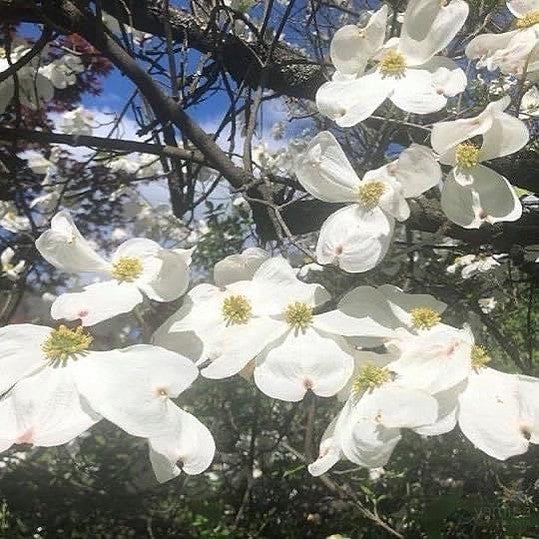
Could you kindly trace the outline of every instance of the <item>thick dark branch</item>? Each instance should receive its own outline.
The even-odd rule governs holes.
[[[113,138],[104,138],[92,136],[62,134],[53,132],[18,129],[0,127],[0,141],[11,142],[35,142],[45,144],[64,144],[75,147],[87,147],[120,152],[138,152],[173,158],[193,162],[199,164],[206,165],[207,161],[200,152],[193,150],[187,150],[179,147],[167,146]]]
[[[260,82],[263,67],[258,59],[266,59],[271,46],[271,42],[259,42],[251,43],[234,35],[221,33],[217,28],[208,28],[208,21],[202,20],[187,11],[171,7],[165,12],[165,3],[154,0],[137,0],[133,1],[109,0],[102,3],[102,9],[126,24],[132,24],[136,29],[163,37],[166,33],[164,21],[168,22],[174,40],[204,53],[210,53],[222,61],[227,71],[239,82],[243,81],[255,88]],[[326,80],[321,66],[311,61],[300,53],[285,44],[277,43],[272,50],[272,61],[267,65],[264,87],[283,95],[313,99],[319,86]],[[30,8],[28,0],[0,0],[0,14],[4,20],[35,22],[43,22],[38,11]],[[130,9],[130,13],[126,13],[126,7]]]

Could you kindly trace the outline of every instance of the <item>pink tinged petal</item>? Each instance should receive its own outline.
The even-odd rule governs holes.
[[[156,346],[148,345],[135,345],[124,349],[105,352],[95,352],[76,363],[76,383],[80,392],[95,410],[131,435],[145,437],[162,435],[167,429],[166,418],[170,408],[174,405],[170,399],[176,397],[191,385],[198,375],[198,370],[190,360],[180,355]]]
[[[216,286],[223,287],[235,282],[252,279],[253,275],[263,262],[267,260],[271,255],[262,249],[254,247],[245,249],[241,254],[231,255],[218,262],[214,265],[213,275]]]
[[[183,471],[190,475],[200,474],[209,467],[213,459],[215,451],[215,442],[208,428],[191,414],[184,411],[171,402],[169,406],[167,421],[167,429],[159,435],[149,439],[150,460],[157,479],[161,484],[177,476]]]
[[[220,341],[216,345],[218,349],[217,357],[200,373],[207,378],[218,379],[227,378],[238,373],[268,345],[272,342],[277,340],[289,329],[285,323],[266,317],[250,319],[246,324],[232,324],[225,327],[222,332]]]
[[[433,395],[436,399],[438,403],[438,414],[436,420],[430,424],[414,428],[415,433],[424,436],[435,436],[447,433],[453,430],[457,423],[458,403],[458,399],[460,395],[465,389],[467,385],[467,379],[450,388]]]
[[[304,153],[298,161],[295,171],[298,180],[309,193],[316,198],[328,202],[347,202],[357,200],[357,191],[360,181],[339,143],[329,131],[323,131],[315,136],[310,142]]]
[[[335,417],[326,429],[322,437],[319,448],[319,456],[315,461],[308,465],[308,470],[310,474],[316,477],[325,473],[337,463],[342,458],[342,453],[334,436],[335,425],[338,417]]]
[[[441,169],[434,156],[432,150],[424,146],[414,143],[400,154],[393,170],[395,179],[401,184],[403,190],[403,194],[405,198],[417,197],[432,188],[438,185],[441,179],[442,175]]]
[[[389,96],[391,101],[399,108],[407,112],[418,114],[429,114],[440,110],[446,106],[447,99],[443,92],[439,92],[435,84],[433,74],[420,68],[416,69],[406,69],[405,76],[398,80],[393,93]]]
[[[506,3],[508,8],[514,16],[519,18],[524,16],[532,12],[539,10],[539,0],[508,0]]]
[[[484,161],[512,154],[525,146],[529,140],[529,132],[525,123],[519,119],[503,112],[500,112],[494,115],[491,128],[483,135],[483,141],[479,155],[479,160]]]
[[[421,69],[426,70],[432,73],[433,83],[436,92],[442,94],[446,97],[453,97],[461,93],[466,89],[467,83],[467,77],[463,70],[452,60],[445,57],[435,56],[425,64],[421,65]]]
[[[389,365],[390,370],[398,374],[396,381],[399,385],[418,389],[434,394],[448,389],[466,379],[471,371],[471,356],[472,344],[466,331],[453,328],[449,326],[435,327],[414,336],[410,335],[393,344],[401,351],[400,357]]]
[[[34,374],[19,381],[2,402],[2,406],[11,406],[15,421],[16,433],[14,437],[14,443],[27,443],[39,446],[52,446],[61,445],[70,441],[88,429],[100,420],[101,416],[91,408],[85,399],[81,397],[73,379],[73,367],[68,363],[57,367],[45,366]]]
[[[339,72],[347,74],[362,74],[367,63],[382,46],[385,39],[385,35],[388,9],[385,5],[372,15],[367,24],[364,28],[359,28],[354,25],[347,25],[339,29],[335,34],[331,42],[330,49],[330,54],[332,62]]]
[[[446,4],[442,3],[438,0],[411,0],[408,4],[405,14],[399,42],[399,51],[405,55],[410,65],[419,65],[424,63],[447,46],[459,32],[467,18],[469,10],[468,4],[462,0],[453,0]]]
[[[291,330],[275,344],[271,345],[259,356],[254,373],[254,380],[259,389],[270,397],[293,402],[301,400],[307,391],[312,390],[317,396],[328,397],[334,395],[345,385],[353,370],[353,359],[343,339],[322,334],[312,329],[308,329],[303,332]]]
[[[0,328],[0,366],[0,394],[4,393],[18,381],[43,366],[47,360],[42,350],[41,346],[48,337],[53,328],[30,324],[14,324]]]
[[[186,262],[184,254],[175,252],[174,250],[161,249],[155,257],[161,261],[158,273],[150,280],[143,284],[139,284],[140,288],[150,299],[161,302],[168,302],[176,299],[186,292],[189,284],[189,267]]]
[[[130,283],[119,283],[115,281],[100,282],[88,286],[81,292],[61,294],[54,302],[51,307],[51,317],[56,320],[64,319],[69,321],[80,320],[83,326],[91,326],[114,317],[120,314],[131,312],[135,306],[143,301],[143,297],[138,288]]]
[[[334,120],[340,127],[351,127],[371,116],[375,111],[391,94],[400,81],[393,77],[384,77],[376,70],[365,75],[355,80],[347,81],[333,81],[323,84],[318,90],[316,96],[316,103],[320,113]]]
[[[384,257],[390,245],[393,233],[394,219],[377,207],[371,210],[365,209],[357,205],[350,205],[334,213],[326,220],[321,228],[316,248],[317,261],[321,264],[334,264],[346,271],[354,273],[367,271],[375,267]]]
[[[67,210],[63,210],[55,215],[51,221],[51,228],[43,233],[36,241],[36,248],[47,261],[57,268],[67,272],[107,272],[110,268],[110,264],[97,254],[87,241],[83,238],[75,225],[71,216]]]
[[[459,402],[460,406],[458,418],[459,426],[466,437],[479,449],[493,458],[504,460],[512,456],[521,454],[526,452],[529,444],[526,434],[522,429],[519,404],[518,376],[504,373],[488,368],[483,368],[469,376],[467,389],[460,395]]]
[[[491,223],[518,220],[522,214],[522,206],[513,188],[505,178],[489,168],[479,165],[473,168],[473,183],[471,187],[463,187],[458,184],[452,173],[448,175],[442,190],[441,204],[445,214],[450,220],[465,228],[479,228],[483,222]]]

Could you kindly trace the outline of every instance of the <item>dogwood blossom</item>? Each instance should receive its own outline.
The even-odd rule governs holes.
[[[449,44],[463,25],[468,15],[468,6],[463,0],[453,0],[448,3],[441,3],[437,0],[412,0],[408,4],[404,17],[400,38],[392,38],[385,42],[388,9],[385,5],[373,15],[366,26],[362,29],[352,25],[345,26],[336,33],[331,43],[331,58],[337,70],[332,80],[322,85],[317,92],[316,101],[319,112],[334,120],[342,127],[352,126],[367,118],[387,99],[404,111],[419,114],[428,114],[442,109],[447,104],[447,99],[460,93],[466,88],[466,75],[451,59],[434,56]],[[377,67],[363,73],[370,60],[377,61]]]
[[[346,271],[353,272],[364,272],[376,266],[385,255],[390,244],[395,220],[405,221],[411,213],[406,198],[417,197],[440,182],[441,170],[429,148],[415,144],[401,153],[398,159],[375,170],[368,171],[360,181],[338,142],[330,132],[324,131],[315,136],[298,162],[295,170],[298,180],[311,195],[323,201],[350,204],[331,215],[322,226],[316,249],[317,261],[322,264],[334,263]]]
[[[521,217],[522,207],[514,189],[506,178],[491,169],[480,164],[484,161],[512,154],[525,146],[529,139],[529,132],[522,121],[504,112],[510,103],[510,98],[507,96],[497,101],[492,102],[476,117],[445,122],[435,123],[431,135],[431,145],[438,154],[441,163],[454,166],[443,185],[441,202],[443,210],[450,220],[465,228],[479,228],[483,222],[515,221]],[[480,147],[471,141],[481,135],[482,141]]]
[[[54,87],[48,77],[46,72],[43,67],[39,65],[39,58],[35,58],[17,71],[18,89],[19,92],[18,97],[22,105],[36,110],[42,102],[50,101],[54,95]],[[9,69],[10,65],[16,62],[30,51],[30,48],[26,42],[22,41],[17,41],[12,44],[10,55],[10,62],[8,62],[6,49],[0,48],[0,73]],[[3,113],[6,108],[10,103],[14,96],[15,90],[15,83],[12,75],[0,83],[0,113]]]
[[[437,400],[423,390],[402,386],[392,371],[392,356],[388,354],[374,354],[370,352],[360,352],[357,357],[358,365],[348,400],[337,417],[330,425],[324,434],[320,446],[320,457],[308,467],[311,474],[317,476],[325,472],[344,456],[349,460],[363,467],[376,468],[383,466],[387,463],[395,447],[401,438],[400,428],[415,428],[432,423],[436,420],[438,412]]]
[[[320,285],[303,283],[297,279],[295,270],[281,256],[264,261],[252,275],[252,279],[230,282],[230,270],[238,261],[230,259],[219,267],[216,276],[224,286],[205,284],[196,287],[187,294],[185,305],[155,333],[154,342],[172,349],[184,350],[203,367],[202,374],[209,378],[226,378],[239,372],[256,358],[254,366],[254,382],[268,396],[290,401],[300,401],[309,389],[319,396],[331,396],[342,388],[352,373],[353,361],[349,348],[342,337],[322,330],[318,326],[318,315],[313,314],[313,309],[329,299],[328,293]],[[250,257],[243,253],[247,275],[252,271],[247,265]]]
[[[74,54],[67,53],[44,66],[42,71],[49,79],[56,89],[64,89],[77,83],[77,75],[84,72],[85,68],[80,58]]]
[[[15,251],[10,247],[5,248],[0,255],[0,261],[3,274],[9,279],[13,281],[17,281],[20,277],[24,270],[26,266],[26,260],[20,260],[14,265],[12,261],[15,256]]]
[[[42,256],[55,267],[64,271],[74,273],[92,272],[102,274],[110,279],[86,286],[82,292],[66,293],[58,297],[51,308],[51,314],[54,319],[80,320],[83,326],[90,326],[119,314],[129,312],[137,305],[143,301],[144,295],[153,300],[161,302],[171,301],[179,297],[186,291],[189,280],[189,269],[191,250],[171,249],[164,249],[151,240],[140,238],[129,239],[118,247],[109,261],[101,257],[81,235],[68,212],[64,210],[54,216],[51,222],[51,228],[43,233],[36,242],[36,247]]]
[[[72,330],[62,325],[56,329],[39,325],[21,324],[0,328],[0,369],[2,373],[0,391],[4,396],[0,403],[0,450],[4,451],[14,444],[29,443],[35,446],[53,446],[65,444],[85,431],[104,417],[132,435],[149,439],[151,459],[158,481],[168,480],[179,473],[178,460],[186,473],[199,473],[211,464],[215,447],[210,432],[194,416],[180,409],[172,400],[190,386],[197,376],[197,370],[190,360],[165,349],[148,345],[137,345],[111,351],[90,351],[92,339],[80,326]]]
[[[466,56],[471,59],[478,59],[478,67],[485,67],[491,71],[498,69],[503,73],[521,76],[525,70],[529,73],[539,72],[539,2],[535,0],[508,0],[506,3],[509,10],[516,18],[516,29],[506,32],[497,34],[491,33],[481,34],[475,37],[467,46],[465,50]]]
[[[479,273],[486,273],[500,267],[500,264],[494,256],[478,255],[471,254],[458,257],[454,260],[454,263],[447,267],[446,272],[452,274],[456,274],[457,269],[461,269],[461,275],[463,279],[468,279]]]
[[[64,113],[63,115],[61,127],[63,133],[75,135],[91,135],[94,129],[93,122],[94,119],[93,114],[82,106],[79,106],[72,110]]]

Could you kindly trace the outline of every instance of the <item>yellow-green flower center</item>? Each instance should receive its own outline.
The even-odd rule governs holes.
[[[456,148],[455,153],[456,161],[457,165],[463,168],[470,168],[478,164],[480,148],[475,145],[471,143],[466,142],[459,144]]]
[[[252,312],[252,308],[248,299],[242,295],[233,295],[224,299],[222,307],[222,313],[223,317],[228,324],[245,324],[249,321]]]
[[[391,50],[386,53],[382,59],[379,64],[379,69],[383,76],[403,77],[406,67],[406,61],[404,55],[399,52],[394,50]]]
[[[143,266],[139,258],[133,257],[120,257],[117,261],[113,263],[112,276],[119,281],[124,282],[131,282],[140,276],[143,270]]]
[[[391,380],[391,371],[386,367],[379,367],[371,363],[366,363],[361,369],[359,373],[353,381],[352,390],[357,393],[377,387]]]
[[[533,11],[527,14],[523,17],[517,19],[516,23],[516,27],[521,29],[530,27],[536,24],[539,24],[539,10]]]
[[[419,308],[414,308],[410,311],[412,327],[415,329],[427,329],[431,328],[440,322],[441,318],[440,314],[435,310],[431,308],[427,307],[417,307]]]
[[[373,181],[371,182],[364,182],[364,184],[359,186],[358,191],[358,197],[360,205],[368,209],[372,209],[377,206],[381,197],[385,191],[386,188],[383,182],[379,181]]]
[[[313,309],[305,303],[301,302],[293,302],[286,307],[285,314],[285,320],[293,329],[305,329],[311,324],[313,316]]]
[[[475,369],[479,369],[485,367],[488,362],[492,361],[490,357],[483,346],[479,345],[474,345],[472,348],[471,357],[472,367]]]
[[[42,343],[41,347],[47,358],[52,361],[66,361],[69,357],[82,353],[88,349],[94,338],[84,332],[82,325],[74,329],[70,329],[61,324],[57,329],[52,330],[47,339]]]

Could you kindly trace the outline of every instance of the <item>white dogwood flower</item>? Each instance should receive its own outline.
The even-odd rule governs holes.
[[[440,163],[454,166],[443,185],[441,202],[443,210],[450,220],[465,228],[479,228],[483,222],[515,221],[521,217],[522,207],[513,187],[505,178],[493,170],[480,164],[484,161],[512,154],[526,145],[529,139],[528,129],[522,121],[504,112],[511,100],[507,96],[497,101],[491,102],[477,117],[438,123],[434,125],[431,135],[432,148],[439,154]],[[475,139],[479,136],[483,137],[480,145],[476,144]]]
[[[106,276],[109,280],[88,285],[80,292],[61,294],[52,305],[51,314],[54,319],[80,320],[82,325],[90,326],[119,314],[129,312],[137,305],[142,302],[145,296],[153,300],[161,302],[171,301],[178,298],[186,291],[189,281],[189,269],[191,250],[164,249],[150,239],[134,238],[126,241],[117,248],[109,262],[101,257],[81,235],[68,212],[64,210],[54,216],[51,222],[51,228],[43,233],[36,241],[36,247],[43,257],[56,268],[73,273],[95,272]]]
[[[402,221],[407,219],[411,213],[406,198],[417,197],[440,182],[441,170],[430,149],[416,144],[403,151],[396,160],[375,170],[368,171],[361,180],[352,167],[338,142],[330,132],[324,131],[314,137],[297,163],[295,172],[300,183],[312,196],[327,202],[351,204],[330,216],[322,226],[316,249],[318,263],[324,264],[334,263],[346,271],[363,272],[375,267],[385,255],[390,244],[395,219]]]
[[[331,396],[342,388],[352,373],[353,361],[343,337],[320,330],[317,326],[318,315],[313,314],[313,309],[330,299],[328,294],[321,285],[303,283],[297,279],[295,270],[281,256],[264,261],[254,272],[250,280],[229,282],[229,269],[240,264],[237,259],[228,259],[228,268],[223,264],[217,268],[216,279],[227,284],[218,286],[207,284],[199,285],[187,294],[185,304],[155,333],[155,342],[175,350],[182,350],[202,365],[211,360],[201,371],[207,378],[225,378],[238,373],[256,358],[254,381],[262,391],[271,397],[292,401],[301,400],[308,389],[321,396]],[[246,265],[251,257],[245,253],[241,256]],[[247,268],[241,277],[248,277],[253,268]],[[254,257],[258,266],[261,253]]]
[[[463,279],[468,279],[479,273],[486,273],[500,267],[500,264],[494,256],[487,256],[483,254],[478,255],[470,254],[455,258],[453,264],[447,267],[446,271],[451,274],[456,273],[457,269],[461,269],[461,275]]]
[[[15,264],[12,262],[15,255],[15,251],[10,247],[5,248],[0,255],[0,260],[2,272],[7,278],[13,281],[17,281],[20,277],[24,270],[26,266],[26,260],[21,260]]]
[[[94,128],[93,124],[94,118],[93,114],[82,106],[79,106],[72,110],[63,113],[61,128],[63,133],[75,135],[91,135]]]
[[[454,97],[466,88],[466,75],[451,59],[434,56],[449,44],[463,25],[468,15],[468,6],[463,0],[453,0],[448,3],[442,3],[437,0],[412,0],[408,4],[404,18],[400,38],[391,38],[384,45],[387,19],[387,5],[383,7],[372,16],[368,24],[362,29],[351,25],[341,28],[333,38],[330,51],[332,60],[337,70],[332,80],[322,85],[317,92],[316,99],[318,110],[343,127],[349,127],[369,117],[386,99],[390,99],[398,108],[411,113],[426,114],[440,110],[446,105],[448,97]],[[365,67],[371,59],[377,62],[376,67],[364,74]]]
[[[34,109],[38,109],[42,102],[48,102],[54,97],[54,87],[48,77],[44,67],[39,65],[39,58],[36,57],[31,61],[17,71],[18,91],[18,97],[22,105]],[[0,114],[3,113],[15,95],[15,80],[12,75],[0,83]],[[12,44],[10,55],[11,64],[13,64],[27,54],[31,49],[25,41],[17,41]],[[7,58],[7,53],[5,49],[0,48],[0,74],[10,68],[10,63]]]
[[[79,56],[73,54],[67,53],[43,67],[43,73],[48,77],[55,88],[64,89],[77,83],[77,75],[84,72],[85,68]]]
[[[383,466],[387,463],[393,450],[401,438],[400,428],[415,428],[433,423],[436,419],[438,412],[437,400],[425,391],[401,385],[394,375],[391,362],[393,356],[386,354],[379,355],[367,352],[358,354],[358,364],[348,399],[341,412],[324,433],[320,447],[320,457],[308,467],[310,472],[314,476],[323,474],[343,456],[362,467],[375,468]]]
[[[149,439],[152,450],[152,460],[159,480],[167,480],[177,474],[176,463],[179,458],[186,473],[198,473],[211,464],[214,450],[213,440],[206,428],[191,415],[179,409],[172,400],[190,386],[197,376],[197,370],[190,360],[175,353],[152,345],[137,345],[110,351],[89,351],[92,339],[80,326],[73,330],[61,325],[58,329],[30,324],[9,325],[0,329],[0,370],[2,374],[0,393],[5,394],[0,403],[0,450],[5,450],[14,444],[26,443],[45,447],[65,444],[85,431],[104,417],[132,435]],[[168,459],[168,472],[163,462]]]
[[[529,376],[503,373],[488,367],[484,367],[475,370],[468,378],[468,385],[459,398],[458,422],[463,433],[476,447],[490,456],[500,460],[505,460],[512,456],[526,453],[530,443],[539,444],[539,379]]]
[[[528,73],[536,73],[539,69],[539,0],[507,0],[507,8],[516,18],[516,29],[506,32],[497,34],[491,33],[481,34],[475,37],[466,47],[465,53],[468,58],[478,60],[478,67],[485,67],[491,71],[498,69],[503,73],[519,76],[523,76],[525,68]]]

